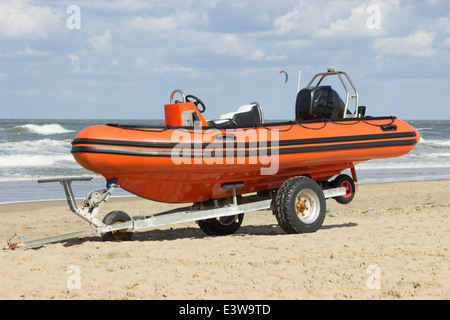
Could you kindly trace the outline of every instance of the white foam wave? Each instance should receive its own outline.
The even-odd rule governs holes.
[[[41,155],[19,154],[13,155],[4,155],[0,156],[0,168],[38,167],[49,167],[54,165],[57,163],[62,161],[76,163],[72,155],[71,154],[65,155]]]
[[[411,153],[404,156],[403,157],[403,162],[407,162],[411,160],[415,161],[419,160],[428,161],[431,159],[442,160],[449,158],[450,158],[450,152],[432,152],[430,153]]]
[[[450,146],[450,140],[430,140],[421,138],[419,142],[419,144],[429,145],[442,146]]]
[[[56,176],[52,175],[34,174],[13,174],[15,175],[5,176],[0,176],[0,182],[10,182],[31,181],[36,181],[40,179],[46,179],[56,177],[54,178],[64,176],[64,177],[68,176],[64,174],[60,174]],[[71,174],[75,177],[79,177],[84,175],[93,177],[96,179],[104,179],[101,175],[90,172],[86,173],[85,171],[81,171],[79,172]]]
[[[443,163],[436,163],[430,162],[426,163],[420,162],[421,163],[408,162],[410,163],[405,162],[391,163],[393,162],[387,163],[367,163],[358,164],[356,168],[360,170],[383,169],[411,169],[434,168],[439,168],[448,167],[450,166]]]
[[[68,153],[70,152],[71,144],[71,140],[60,140],[44,139],[39,140],[29,141],[22,141],[8,142],[0,143],[0,148],[4,153],[11,154],[22,154],[26,153],[37,154],[47,154]]]
[[[419,156],[426,158],[437,159],[450,158],[450,153],[429,153],[427,154],[422,154]]]
[[[22,128],[27,130],[33,133],[44,135],[60,134],[74,132],[73,130],[69,130],[58,124],[45,124],[41,125],[31,124],[24,124],[26,125],[22,125],[15,127],[18,128]]]

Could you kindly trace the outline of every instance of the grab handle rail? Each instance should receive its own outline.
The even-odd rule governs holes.
[[[174,103],[173,102],[173,98],[176,93],[180,93],[183,99],[183,103],[187,102],[186,101],[186,97],[184,93],[179,89],[174,90],[171,94],[170,99],[170,104]]]
[[[358,96],[358,92],[354,84],[351,80],[347,73],[341,71],[337,71],[333,68],[327,68],[327,72],[321,73],[316,74],[308,84],[307,87],[311,86],[311,85],[316,79],[316,78],[320,76],[320,78],[315,86],[319,86],[325,77],[332,75],[337,75],[341,82],[346,92],[345,106],[343,118],[350,117],[353,115],[347,115],[348,104],[350,99],[355,99],[355,114],[354,116],[358,117],[358,102],[359,98]],[[350,95],[348,88],[343,79],[342,75],[345,76],[348,82],[354,91],[354,95]]]

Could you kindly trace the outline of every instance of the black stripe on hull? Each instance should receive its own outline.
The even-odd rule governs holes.
[[[201,146],[202,150],[207,147],[212,148],[251,148],[260,145],[270,147],[271,145],[271,141],[267,141],[250,143],[248,142],[243,143],[231,141],[226,142],[194,143],[171,143],[157,142],[135,141],[114,140],[102,139],[79,138],[73,140],[72,144],[75,148],[78,145],[87,145],[85,144],[124,147],[151,148],[168,149],[172,149],[176,147],[193,149]],[[370,140],[409,138],[416,137],[416,132],[402,132],[400,133],[376,134],[367,135],[347,136],[334,137],[316,138],[304,139],[282,140],[278,141],[278,146],[281,147],[297,145],[316,144],[331,143],[352,142]]]
[[[202,151],[188,150],[182,148],[178,151],[166,150],[123,149],[93,146],[74,146],[71,153],[95,153],[136,156],[157,157],[171,157],[172,155],[177,157],[215,157],[215,153],[214,148],[207,148]],[[412,146],[417,143],[417,139],[408,139],[406,140],[396,140],[380,141],[356,143],[336,144],[332,144],[316,146],[293,147],[285,148],[277,148],[273,154],[277,154],[281,155],[286,154],[298,154],[312,152],[320,152],[346,150],[372,148],[403,146]],[[225,148],[219,153],[224,157],[230,156],[239,157],[257,156],[261,155],[264,156],[272,154],[272,149],[238,150],[228,150]]]

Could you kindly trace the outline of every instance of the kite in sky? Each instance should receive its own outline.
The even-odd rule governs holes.
[[[286,78],[285,79],[285,83],[287,83],[288,79],[288,74],[284,71],[280,71],[280,73],[284,73]]]

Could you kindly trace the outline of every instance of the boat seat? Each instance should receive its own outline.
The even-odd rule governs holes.
[[[246,105],[241,106],[236,112],[227,113],[220,116],[219,120],[211,120],[207,121],[210,126],[218,127],[237,126],[249,126],[258,125],[263,123],[263,118],[261,108],[256,102],[252,104]]]
[[[345,104],[336,91],[330,86],[312,86],[301,89],[298,93],[296,101],[296,121],[315,119],[337,119],[344,118]],[[346,117],[348,118],[353,117],[350,111],[347,108]]]

